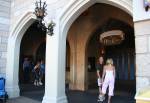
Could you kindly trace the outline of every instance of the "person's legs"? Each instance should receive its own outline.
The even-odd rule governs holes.
[[[101,89],[102,85],[100,77],[99,79],[98,77],[97,81],[99,89],[99,97],[101,94],[102,90]]]
[[[110,103],[111,99],[111,96],[108,96],[108,103]]]
[[[39,85],[43,85],[42,80],[43,76],[43,72],[41,71],[40,70],[39,81]]]
[[[111,80],[109,83],[109,92],[108,103],[112,102],[111,101],[111,96],[115,95],[114,94],[114,80]]]
[[[102,86],[103,85],[99,86],[99,92],[98,101],[103,101],[102,88],[101,90]]]
[[[99,96],[102,92],[102,89],[101,91],[102,86],[99,86]]]
[[[28,79],[28,68],[26,68],[28,67],[24,68],[24,83],[27,83]]]
[[[102,97],[102,101],[105,100],[105,96],[106,92],[109,82],[107,79],[105,79],[102,86],[102,92],[101,93]]]
[[[108,88],[108,83],[109,81],[105,79],[102,86],[102,94],[105,95],[106,94],[107,86]]]
[[[38,72],[35,71],[35,79],[34,84],[35,86],[39,86],[39,76]]]

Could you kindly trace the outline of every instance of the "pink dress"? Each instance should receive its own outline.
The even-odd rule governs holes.
[[[113,69],[112,71],[108,70],[106,70],[106,73],[104,81],[102,87],[102,93],[105,94],[106,94],[106,91],[109,85],[109,91],[108,95],[111,96],[115,95],[114,94],[114,86],[115,80],[113,72]]]

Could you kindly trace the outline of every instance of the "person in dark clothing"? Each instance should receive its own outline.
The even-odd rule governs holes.
[[[40,68],[40,72],[38,73],[40,73],[39,84],[42,85],[43,85],[42,80],[44,79],[45,75],[45,64],[43,60],[41,60]]]
[[[98,60],[98,62],[96,66],[97,72],[97,81],[99,88],[99,92],[98,101],[101,101],[100,98],[101,98],[101,94],[102,90],[101,91],[102,85],[102,75],[101,77],[103,70],[103,61],[104,61],[102,56],[100,56]]]
[[[35,77],[34,80],[34,84],[35,86],[39,86],[40,85],[39,82],[39,77],[40,65],[40,61],[37,61],[36,65],[34,67],[34,73]]]
[[[29,79],[30,67],[30,63],[28,58],[24,58],[23,66],[23,70],[24,82],[27,83],[28,83],[30,78]]]

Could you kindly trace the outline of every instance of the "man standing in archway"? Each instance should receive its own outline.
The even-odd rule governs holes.
[[[104,61],[102,56],[100,56],[98,60],[97,67],[96,65],[97,73],[97,77],[98,79],[97,80],[99,88],[99,95],[98,100],[99,102],[101,97],[101,93],[102,81],[102,77],[101,79],[102,75],[101,77],[103,70],[103,63]]]

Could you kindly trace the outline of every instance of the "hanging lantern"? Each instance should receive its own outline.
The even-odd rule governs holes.
[[[105,32],[101,34],[100,35],[100,44],[101,42],[104,46],[108,46],[120,44],[124,39],[124,33],[120,30],[113,30]]]
[[[36,5],[35,10],[34,14],[35,14],[37,18],[38,24],[37,26],[42,29],[42,30],[48,32],[46,33],[52,36],[54,34],[53,31],[55,25],[56,25],[51,19],[51,21],[48,26],[47,28],[45,25],[45,23],[43,23],[44,19],[44,18],[47,14],[46,9],[47,6],[46,1],[42,2],[43,1],[39,0],[35,2],[35,7]]]

